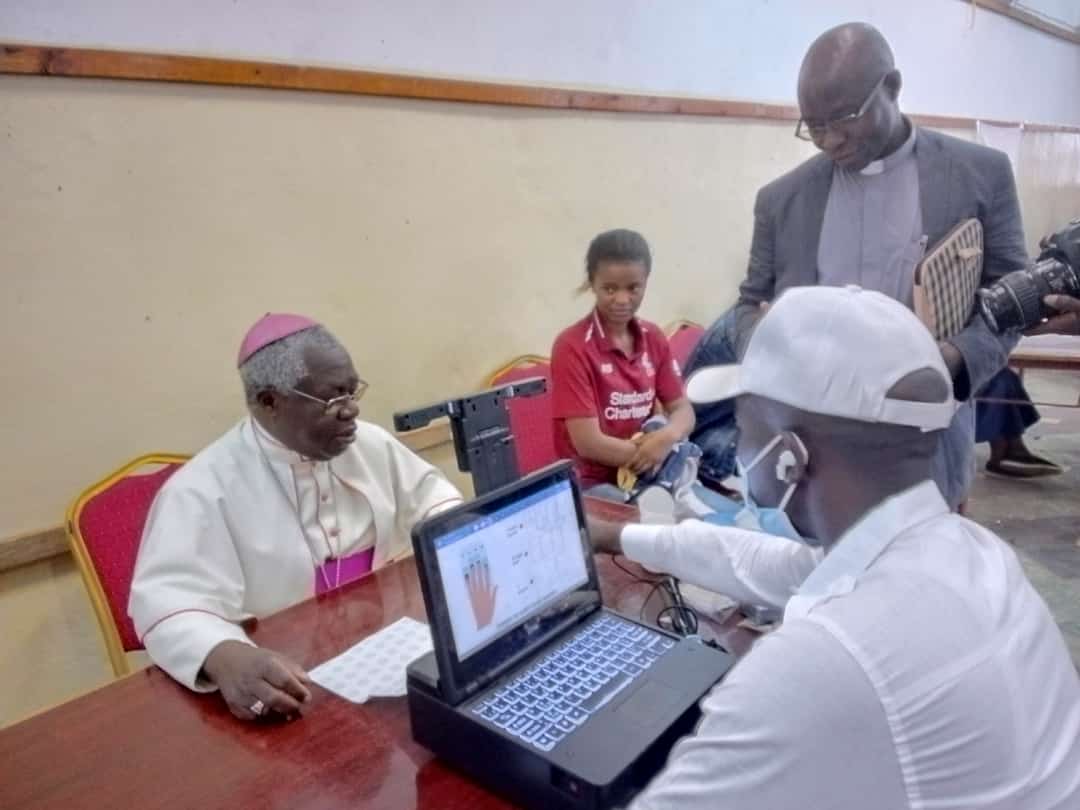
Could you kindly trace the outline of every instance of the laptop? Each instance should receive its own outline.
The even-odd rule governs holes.
[[[692,639],[684,639],[604,608],[578,488],[570,463],[564,461],[432,518],[412,530],[417,565],[434,644],[433,652],[412,663],[408,671],[408,697],[413,739],[477,781],[527,808],[602,808],[625,802],[660,770],[674,741],[691,731],[699,716],[698,702],[734,663],[731,655]]]

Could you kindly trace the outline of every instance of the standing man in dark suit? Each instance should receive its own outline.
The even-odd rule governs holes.
[[[718,347],[742,355],[754,327],[768,305],[788,287],[810,285],[856,285],[884,293],[910,307],[913,303],[913,270],[924,254],[962,220],[978,217],[984,229],[983,285],[1025,265],[1027,258],[1017,193],[1006,154],[914,125],[898,108],[902,80],[889,46],[878,29],[854,22],[827,31],[813,43],[803,62],[798,84],[800,114],[796,136],[814,143],[822,152],[761,189],[757,195],[749,269],[734,310],[711,330],[688,363],[687,374],[700,365],[718,362]],[[953,380],[957,400],[964,403],[943,438],[935,463],[935,481],[954,510],[965,498],[973,476],[974,423],[971,397],[1005,365],[1016,338],[995,335],[974,315],[965,329],[939,346]],[[704,412],[693,440],[716,423]],[[709,473],[709,441],[701,436],[707,454],[702,469]]]

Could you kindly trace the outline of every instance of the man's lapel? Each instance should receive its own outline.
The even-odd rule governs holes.
[[[932,133],[923,130],[918,133],[916,144],[916,156],[918,172],[923,231],[928,236],[930,249],[956,224],[956,217],[951,214],[951,160]]]
[[[799,250],[805,261],[801,262],[803,278],[799,280],[799,284],[816,285],[819,277],[818,258],[822,229],[833,177],[833,163],[823,155],[819,155],[814,173],[810,177],[806,185],[805,193],[808,204],[804,209],[807,213],[806,227],[807,231],[803,242],[806,247],[805,251]]]

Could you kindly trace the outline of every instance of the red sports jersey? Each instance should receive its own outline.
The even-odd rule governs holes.
[[[654,412],[656,401],[667,405],[685,396],[680,370],[671,353],[667,338],[656,325],[636,318],[631,321],[630,330],[634,337],[634,351],[628,356],[610,342],[595,311],[581,321],[564,330],[553,344],[551,366],[553,423],[555,448],[561,457],[575,459],[582,487],[615,482],[616,470],[605,465],[578,457],[565,424],[568,418],[597,417],[603,434],[629,440]]]

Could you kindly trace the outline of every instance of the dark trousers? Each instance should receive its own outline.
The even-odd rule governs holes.
[[[1018,375],[1010,369],[1005,368],[989,381],[977,395],[976,410],[976,442],[988,442],[1000,439],[1008,439],[1022,436],[1026,429],[1037,422],[1040,417]],[[981,398],[1013,400],[1009,403],[997,402],[983,402]]]
[[[703,478],[720,482],[734,474],[736,469],[735,454],[738,432],[735,423],[735,400],[726,400],[702,405],[694,404],[696,426],[689,439],[703,451],[698,474]],[[734,309],[722,315],[708,328],[690,354],[684,369],[684,377],[688,378],[696,370],[708,366],[729,364],[737,362],[734,346]]]

